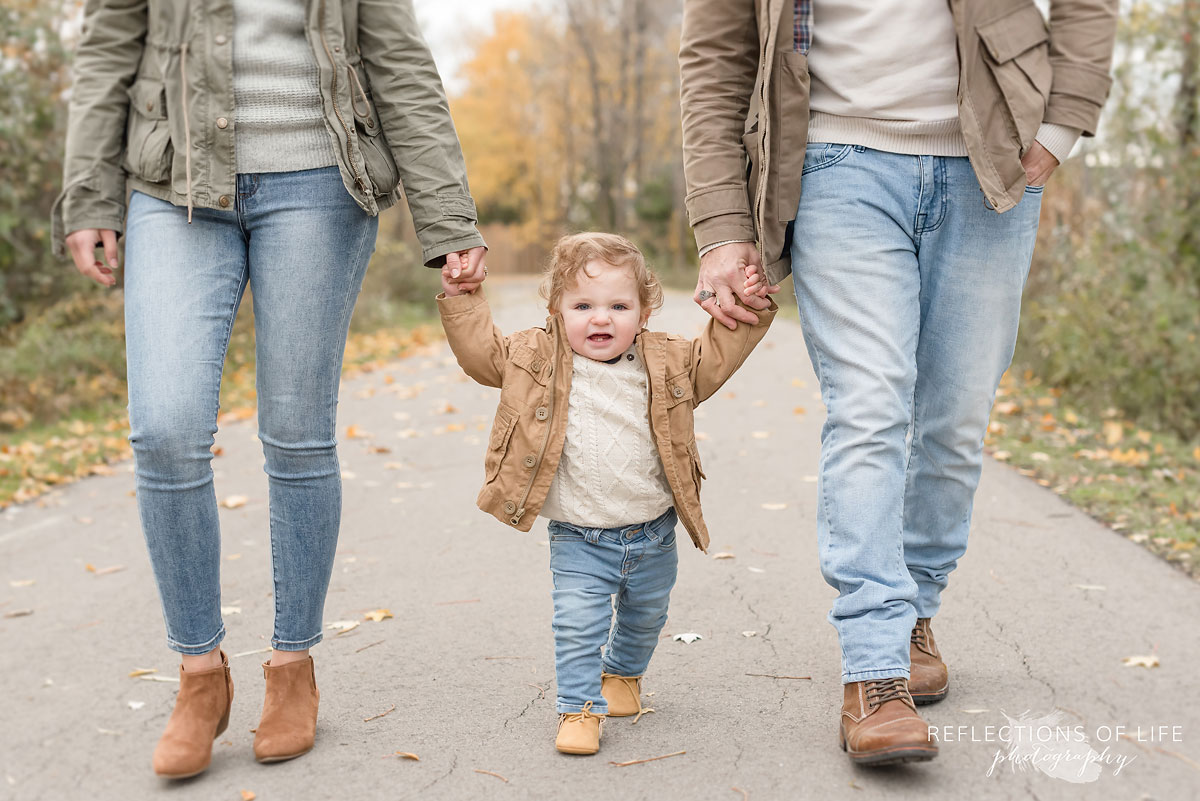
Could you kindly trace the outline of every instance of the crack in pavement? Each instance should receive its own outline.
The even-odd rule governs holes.
[[[452,763],[450,769],[427,784],[418,789],[421,791],[428,790],[451,775],[457,769],[458,761],[457,752],[452,755]]]
[[[1051,696],[1051,703],[1057,706],[1057,690],[1049,681],[1035,674],[1030,664],[1028,655],[1024,651],[1019,641],[1010,641],[990,631],[985,632],[997,642],[1013,650],[1019,657],[1028,677],[1046,687]],[[998,630],[1000,635],[1004,634],[1004,625],[992,617],[986,605],[976,602],[976,606],[989,623]]]
[[[508,729],[510,724],[524,716],[539,700],[544,700],[546,691],[542,691],[537,695],[530,699],[524,707],[518,714],[506,718],[503,724],[503,729]],[[549,688],[550,680],[540,681],[537,684],[546,684]]]
[[[765,621],[760,613],[746,599],[733,574],[726,576],[725,584],[731,596],[749,611],[759,626],[765,631],[759,637],[765,642],[772,652],[773,656],[777,659],[779,655],[776,646],[769,636],[773,624]]]

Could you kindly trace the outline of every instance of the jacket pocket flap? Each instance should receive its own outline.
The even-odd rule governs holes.
[[[548,360],[541,355],[535,350],[526,345],[517,344],[510,351],[510,360],[513,365],[526,371],[540,384],[545,385],[547,382]]]
[[[1004,62],[1048,40],[1049,34],[1045,21],[1037,7],[1031,4],[1019,8],[998,18],[977,26],[977,31],[992,58],[998,63]]]
[[[668,409],[682,402],[693,398],[693,390],[689,373],[685,372],[673,377],[668,378],[666,382],[666,391],[665,404]]]
[[[497,410],[489,441],[489,450],[503,450],[515,426],[519,416],[517,411],[505,405],[500,405]]]
[[[166,119],[166,97],[164,84],[160,81],[152,79],[140,79],[128,88],[128,93],[132,109],[145,118],[157,120]]]

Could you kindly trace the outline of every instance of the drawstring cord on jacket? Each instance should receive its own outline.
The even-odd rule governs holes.
[[[188,45],[185,41],[180,48],[181,95],[182,101],[185,142],[185,168],[187,203],[187,220],[190,225],[192,221],[193,202],[192,189],[190,130],[187,94],[187,72],[186,68]]]
[[[348,64],[347,71],[362,100],[366,110],[361,112],[359,111],[356,99],[352,91],[351,96],[352,109],[355,114],[365,118],[369,116],[370,108],[366,93],[361,84],[353,67]]]

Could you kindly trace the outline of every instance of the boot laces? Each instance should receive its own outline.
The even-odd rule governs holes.
[[[592,712],[593,702],[589,700],[583,706],[580,712],[574,713],[562,713],[560,718],[561,722],[578,722],[585,721],[590,718],[597,718],[602,724],[606,716],[597,714]]]
[[[923,649],[928,649],[928,641],[926,628],[918,623],[911,631],[910,642]]]
[[[901,676],[877,680],[869,680],[865,682],[865,695],[870,708],[874,709],[891,700],[899,700],[907,702],[909,695],[907,688],[907,680]]]

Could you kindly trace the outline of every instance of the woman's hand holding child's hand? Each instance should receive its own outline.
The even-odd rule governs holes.
[[[469,250],[449,253],[441,272],[442,287],[447,297],[473,293],[481,285],[487,274],[487,267],[482,263],[487,248],[480,246]]]

